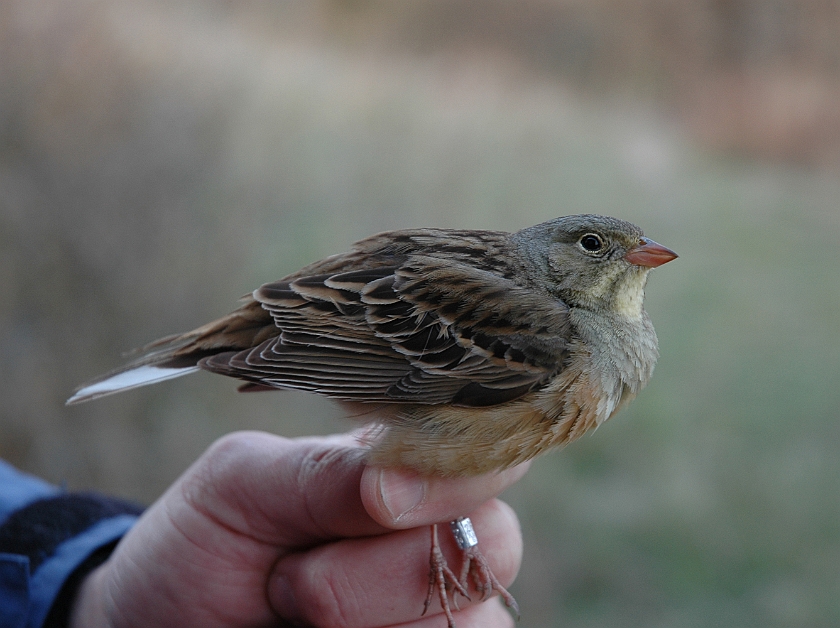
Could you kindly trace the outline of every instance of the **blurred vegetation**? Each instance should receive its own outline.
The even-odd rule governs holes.
[[[516,229],[565,213],[601,212],[631,220],[682,257],[652,275],[647,298],[663,351],[654,380],[629,410],[580,442],[544,458],[507,497],[522,518],[526,558],[514,590],[523,608],[522,627],[815,627],[840,625],[840,380],[839,183],[836,177],[840,115],[837,105],[840,5],[832,2],[667,1],[398,2],[222,3],[12,1],[0,5],[0,359],[0,456],[49,480],[151,501],[218,436],[234,429],[264,429],[291,436],[347,428],[330,402],[302,394],[236,395],[234,383],[204,374],[68,409],[62,404],[75,385],[118,364],[121,353],[168,333],[189,329],[231,309],[239,295],[379,230],[419,226]]]

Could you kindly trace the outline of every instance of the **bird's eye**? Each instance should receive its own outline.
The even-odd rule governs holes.
[[[604,243],[602,239],[599,235],[590,233],[582,236],[579,240],[580,246],[586,251],[590,253],[596,253],[600,251],[604,248]]]

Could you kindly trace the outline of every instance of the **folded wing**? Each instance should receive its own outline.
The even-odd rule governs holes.
[[[488,406],[513,400],[541,386],[562,370],[568,357],[569,317],[565,304],[537,289],[516,284],[507,265],[506,234],[491,232],[455,232],[419,230],[382,234],[358,243],[352,252],[319,261],[280,281],[263,285],[237,311],[185,334],[166,338],[150,345],[139,359],[80,388],[67,403],[76,403],[205,369],[247,381],[243,389],[296,388],[347,401]]]
[[[201,359],[198,365],[207,370],[274,387],[301,389],[344,400],[358,401],[485,406],[510,401],[545,383],[560,370],[567,355],[568,311],[562,303],[518,285],[494,273],[467,264],[415,254],[398,266],[384,266],[347,272],[310,275],[264,285],[253,296],[270,315],[280,334],[246,350],[221,352]]]

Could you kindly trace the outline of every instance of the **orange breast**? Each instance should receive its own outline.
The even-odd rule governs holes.
[[[598,424],[598,408],[604,404],[599,380],[594,382],[586,372],[589,359],[573,360],[577,368],[569,367],[544,388],[510,403],[486,408],[468,408],[448,406],[400,406],[396,404],[380,409],[379,420],[384,428],[372,439],[369,460],[374,464],[411,469],[422,474],[453,476],[476,475],[499,470],[516,465],[574,440]]]

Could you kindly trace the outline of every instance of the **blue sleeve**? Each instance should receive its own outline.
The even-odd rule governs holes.
[[[41,628],[66,625],[73,596],[83,577],[106,559],[117,542],[135,522],[141,511],[137,505],[94,494],[66,493],[43,481],[23,473],[0,460],[0,626],[11,628]]]

